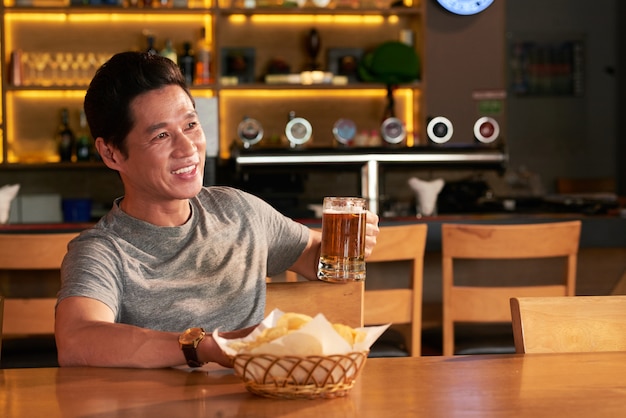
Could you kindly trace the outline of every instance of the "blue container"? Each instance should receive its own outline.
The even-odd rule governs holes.
[[[92,203],[91,199],[83,198],[70,198],[62,200],[62,206],[63,218],[65,222],[87,222],[91,220],[91,211]]]

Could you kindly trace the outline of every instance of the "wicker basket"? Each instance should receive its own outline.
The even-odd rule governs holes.
[[[247,390],[258,395],[274,398],[291,399],[304,398],[308,399],[323,398],[331,398],[345,396],[352,387],[365,363],[368,353],[369,352],[352,352],[344,355],[312,356],[301,357],[293,356],[283,356],[240,354],[234,357],[234,369],[236,374],[241,377]]]

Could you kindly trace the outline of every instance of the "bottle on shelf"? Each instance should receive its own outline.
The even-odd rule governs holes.
[[[160,51],[160,55],[161,55],[171,60],[175,63],[178,63],[178,56],[174,48],[173,47],[171,39],[166,39],[164,48]]]
[[[207,40],[206,28],[202,26],[201,35],[196,46],[196,59],[195,80],[195,84],[200,85],[208,84],[212,82],[211,65],[211,45],[208,39]]]
[[[147,49],[146,47],[145,51],[151,54],[158,54],[158,52],[155,47],[155,36],[151,34],[147,34],[146,37],[147,45]]]
[[[56,135],[56,139],[58,147],[58,151],[61,162],[72,162],[75,148],[75,135],[69,124],[69,110],[66,108],[61,108],[61,122]]]
[[[193,54],[192,47],[190,42],[185,42],[183,45],[183,54],[179,56],[178,61],[179,66],[182,72],[185,77],[185,80],[188,86],[192,86],[194,82],[195,66],[195,58]]]
[[[81,109],[79,119],[79,125],[80,129],[76,141],[76,160],[80,162],[84,162],[92,160],[92,141],[87,127],[87,123],[85,113]]]

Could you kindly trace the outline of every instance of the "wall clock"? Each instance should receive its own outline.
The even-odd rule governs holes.
[[[483,11],[487,8],[492,4],[494,0],[436,0],[443,8],[452,13],[459,15],[472,15],[477,14]]]

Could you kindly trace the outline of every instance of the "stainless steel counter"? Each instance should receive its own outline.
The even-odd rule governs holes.
[[[235,156],[236,163],[241,166],[284,165],[361,165],[361,195],[369,200],[369,209],[378,214],[379,186],[379,167],[384,164],[400,164],[420,166],[452,165],[458,168],[462,168],[479,166],[497,169],[502,169],[508,160],[508,155],[501,148],[467,147],[448,147],[380,148],[347,148],[292,150],[286,149],[258,150],[242,152]]]

